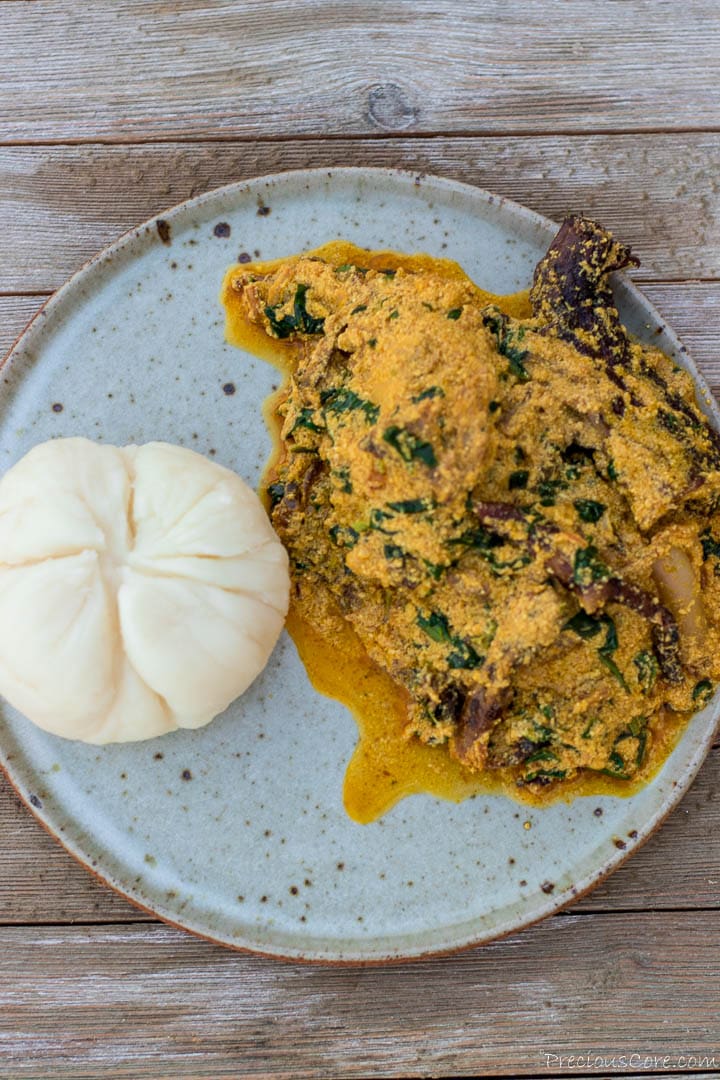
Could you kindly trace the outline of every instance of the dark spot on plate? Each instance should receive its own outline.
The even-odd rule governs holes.
[[[229,382],[224,384],[222,388],[223,392],[226,396],[231,396],[235,394],[236,390],[235,383]]]
[[[42,808],[42,803],[38,796],[34,794],[29,794],[29,801],[32,806],[39,809]]]
[[[258,203],[257,216],[268,216],[271,212],[271,207],[270,207],[263,203],[259,198]]]
[[[154,755],[154,760],[162,760],[164,756],[162,752],[156,752]]]
[[[595,817],[600,817],[603,815],[603,811],[602,807],[596,807],[593,812]]]
[[[264,895],[260,897],[260,902],[262,903],[266,903],[268,900],[268,896],[266,895]]]
[[[213,232],[215,237],[222,238],[228,238],[231,234],[231,227],[229,223],[225,222],[218,222],[215,226]]]
[[[637,830],[633,829],[628,833],[628,837],[633,840],[637,838],[638,834]]]
[[[171,227],[168,221],[159,217],[156,221],[156,227],[158,235],[162,243],[169,246],[172,242],[171,231]]]
[[[626,847],[626,842],[619,838],[614,838],[613,842],[616,847],[620,850],[624,850]]]
[[[58,402],[52,403],[52,412],[59,413],[63,412],[64,407],[62,403]]]
[[[289,888],[289,890],[290,894],[294,896],[298,895],[299,891],[298,887],[294,885]]]
[[[338,862],[337,865],[337,870],[341,871],[345,869],[345,866],[344,862]]]
[[[189,781],[193,778],[190,769],[184,769],[181,774],[181,778],[185,781]]]
[[[242,264],[248,263],[252,261],[251,255],[247,252],[242,251],[238,256],[238,262]]]
[[[525,879],[521,879],[519,882],[519,886],[522,887],[528,886],[527,885],[527,880]]]
[[[554,890],[555,886],[554,882],[546,881],[541,884],[540,888],[544,893],[550,895]]]

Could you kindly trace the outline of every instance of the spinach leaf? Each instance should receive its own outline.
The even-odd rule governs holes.
[[[484,560],[488,562],[493,571],[498,574],[505,570],[516,570],[529,564],[533,558],[528,552],[515,556],[509,560],[502,560],[492,550],[506,544],[504,539],[481,526],[471,528],[449,542],[452,545],[462,545],[477,552]]]
[[[588,545],[587,547],[576,551],[573,569],[573,579],[576,584],[582,587],[586,587],[595,582],[607,580],[610,576],[609,570],[598,557],[597,549],[592,545]]]
[[[605,505],[594,500],[586,499],[574,500],[574,506],[581,520],[588,523],[594,523],[598,522],[607,509]]]
[[[478,654],[471,644],[462,639],[457,637],[453,637],[452,642],[454,647],[452,652],[448,656],[447,660],[449,669],[473,669],[482,665],[484,661],[484,657]]]
[[[606,627],[606,637],[603,645],[599,647],[598,652],[599,659],[610,672],[625,691],[629,693],[629,688],[622,673],[613,659],[612,654],[618,649],[618,639],[615,624],[612,618],[605,614],[600,618]]]
[[[433,504],[429,499],[419,498],[387,503],[391,509],[398,513],[411,514],[418,513],[432,509]]]
[[[557,493],[568,486],[562,479],[552,479],[548,478],[541,481],[537,486],[537,492],[540,496],[540,504],[543,506],[555,506]]]
[[[613,619],[608,615],[593,616],[581,610],[563,625],[562,630],[571,630],[585,640],[595,637],[604,626],[607,634],[603,643],[597,650],[599,659],[624,689],[629,692],[625,678],[612,657],[618,646],[617,630]]]
[[[395,544],[386,543],[384,546],[384,557],[389,560],[404,559],[405,553],[401,547]]]
[[[524,363],[528,355],[528,350],[519,349],[514,342],[522,339],[525,330],[521,327],[516,333],[509,328],[507,318],[499,312],[495,312],[491,310],[483,316],[483,323],[496,337],[498,352],[507,359],[510,372],[521,382],[529,382],[530,376]]]
[[[416,436],[411,432],[401,427],[394,425],[385,429],[383,433],[383,440],[393,447],[407,463],[418,460],[430,468],[436,467],[438,463],[432,445]]]
[[[417,403],[423,400],[431,399],[439,396],[444,397],[445,395],[444,390],[439,386],[431,386],[410,399],[413,403]]]
[[[622,755],[617,750],[613,749],[609,754],[608,763],[601,771],[605,774],[618,779],[630,779],[631,775],[628,771],[626,762]]]
[[[398,530],[390,530],[383,527],[384,523],[391,519],[393,515],[378,508],[373,508],[370,512],[369,528],[373,529],[386,535],[395,535]]]
[[[324,329],[324,318],[311,316],[307,310],[306,303],[306,295],[310,286],[298,283],[295,294],[292,315],[287,314],[278,319],[277,312],[281,304],[274,307],[266,306],[264,312],[274,336],[280,339],[286,339],[293,333],[316,334],[322,333]]]
[[[633,663],[637,670],[637,677],[642,693],[647,694],[652,690],[659,672],[659,664],[653,653],[647,650],[643,650],[637,654],[633,659]]]
[[[692,701],[700,708],[704,707],[712,696],[714,687],[711,681],[707,679],[703,679],[696,684],[692,692]]]
[[[711,557],[717,560],[714,566],[714,576],[720,576],[720,540],[715,539],[708,527],[700,536],[702,546],[703,560],[706,561]]]
[[[601,771],[608,775],[622,779],[630,779],[637,768],[641,765],[644,758],[647,744],[647,716],[637,716],[632,718],[627,727],[618,734],[608,758],[608,765]],[[633,747],[625,745],[626,741],[631,739],[636,741],[637,745],[633,754]]]
[[[345,493],[352,493],[353,488],[350,476],[349,466],[343,466],[339,467],[333,471],[332,475],[339,481],[340,490]]]
[[[283,498],[285,491],[285,484],[281,482],[274,482],[267,486],[267,494],[269,495],[272,509],[276,507]]]
[[[417,614],[417,625],[434,641],[440,643],[450,643],[452,639],[447,618],[441,613],[432,611],[428,617],[423,616],[421,612]]]
[[[529,476],[528,470],[517,470],[509,474],[508,485],[508,489],[512,490],[526,489]]]
[[[580,736],[584,739],[588,739],[592,737],[592,731],[595,726],[599,721],[599,717],[596,716],[591,718],[588,722]]]
[[[305,428],[316,433],[323,433],[326,429],[322,426],[318,425],[313,419],[314,411],[311,407],[303,407],[299,412],[291,429],[291,433],[300,428]]]
[[[599,633],[602,624],[600,620],[580,609],[576,614],[563,625],[562,630],[571,630],[586,640],[595,636]]]
[[[448,667],[452,669],[469,669],[479,667],[484,661],[484,657],[480,656],[469,642],[452,633],[446,616],[439,612],[432,612],[426,617],[419,611],[416,620],[418,625],[434,642],[451,645],[452,649],[447,658]]]
[[[528,784],[530,783],[547,784],[556,779],[564,779],[567,774],[567,770],[557,769],[539,769],[527,774],[523,778],[524,783]]]
[[[356,544],[360,534],[352,527],[337,524],[333,526],[328,530],[329,534],[333,541],[337,546],[351,548]]]
[[[357,410],[361,410],[364,414],[367,421],[372,424],[376,422],[380,411],[379,406],[358,396],[353,390],[345,387],[322,389],[319,397],[325,411],[336,415]]]
[[[533,763],[537,761],[557,761],[558,759],[557,755],[550,749],[546,747],[541,747],[525,758],[525,763]]]

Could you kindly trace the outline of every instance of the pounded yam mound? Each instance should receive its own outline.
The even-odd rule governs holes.
[[[162,443],[122,448],[98,445],[78,437],[39,444],[0,480],[0,692],[34,723],[53,734],[97,744],[145,739],[181,728],[198,728],[208,723],[249,686],[265,665],[282,628],[288,604],[288,559],[257,496],[237,475],[191,451]]]

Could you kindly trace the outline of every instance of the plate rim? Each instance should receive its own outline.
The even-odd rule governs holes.
[[[38,811],[16,781],[9,763],[0,756],[0,770],[17,797],[38,823],[84,870],[140,911],[173,928],[236,952],[285,962],[348,967],[376,967],[400,964],[453,955],[497,941],[522,931],[571,906],[603,883],[653,836],[688,793],[720,732],[720,690],[713,704],[707,730],[701,738],[681,780],[677,780],[665,798],[662,806],[626,848],[613,855],[579,888],[574,886],[542,904],[532,915],[505,929],[485,931],[457,944],[407,952],[390,952],[380,955],[324,956],[319,942],[313,955],[313,938],[308,938],[309,956],[298,950],[286,952],[231,941],[180,921],[131,895],[96,866],[89,856],[74,848]],[[360,177],[377,178],[455,192],[508,211],[549,236],[559,228],[557,223],[517,201],[468,182],[413,169],[361,166],[340,166],[282,170],[225,184],[180,201],[120,233],[113,241],[86,260],[48,296],[18,334],[0,362],[0,373],[6,370],[35,324],[62,303],[67,293],[143,235],[158,229],[158,222],[166,221],[220,198],[284,180],[294,181]],[[661,326],[687,366],[715,427],[720,429],[720,409],[702,373],[697,368],[691,355],[641,289],[623,272],[612,275],[622,292],[642,304],[644,310]]]

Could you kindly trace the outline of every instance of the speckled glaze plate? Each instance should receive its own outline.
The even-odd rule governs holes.
[[[205,730],[180,732],[146,743],[95,748],[46,735],[6,706],[0,719],[0,763],[30,809],[75,857],[114,888],[162,918],[222,943],[284,957],[321,961],[383,961],[454,949],[498,937],[548,915],[597,883],[646,839],[686,791],[710,745],[719,711],[717,699],[693,719],[662,771],[648,787],[632,798],[592,797],[537,810],[491,795],[457,805],[419,795],[404,801],[376,823],[360,827],[346,817],[342,804],[343,774],[356,740],[355,722],[345,708],[313,691],[289,637],[283,635],[263,675],[239,701]],[[369,247],[428,252],[454,258],[485,288],[502,293],[525,287],[555,228],[548,220],[481,190],[447,180],[382,170],[351,169],[286,173],[228,187],[187,202],[128,234],[82,269],[53,297],[17,343],[4,367],[0,400],[0,467],[5,470],[38,441],[77,434],[117,444],[167,439],[213,456],[255,485],[270,447],[260,408],[278,375],[270,366],[225,344],[218,295],[223,271],[240,258],[275,258],[341,237]],[[698,379],[709,412],[718,419],[705,386],[674,336],[639,292],[622,278],[616,288],[623,316],[633,331],[675,355]]]

